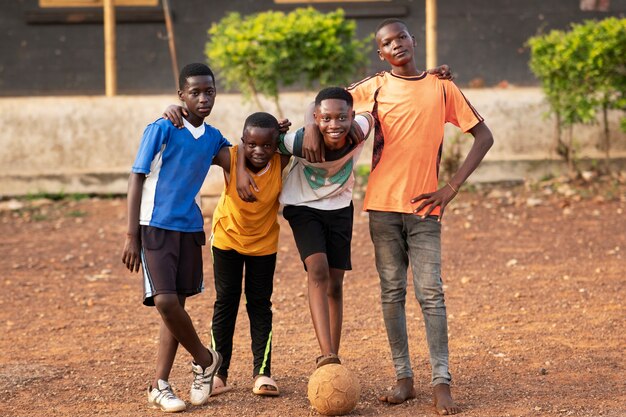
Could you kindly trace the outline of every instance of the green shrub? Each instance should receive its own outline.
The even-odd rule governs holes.
[[[554,30],[548,33],[530,38],[527,43],[531,52],[530,67],[534,74],[539,78],[557,124],[556,133],[557,150],[563,145],[566,149],[567,158],[572,156],[572,139],[566,144],[561,139],[561,131],[578,123],[595,123],[600,110],[604,131],[599,147],[605,151],[608,161],[610,146],[610,136],[607,113],[611,109],[626,110],[626,23],[626,19],[608,18],[601,21],[587,21],[581,24],[572,24],[569,31]]]
[[[282,112],[278,103],[279,89],[300,82],[310,89],[315,83],[325,86],[331,84],[343,85],[365,69],[371,36],[362,40],[355,39],[356,25],[354,21],[344,19],[344,13],[341,9],[325,14],[310,8],[299,8],[287,14],[276,11],[263,12],[243,17],[238,13],[231,13],[215,24],[208,31],[210,38],[205,50],[209,63],[219,73],[219,78],[228,89],[238,89],[245,97],[254,99],[258,107],[262,108],[258,96],[263,95],[273,99],[281,116]]]

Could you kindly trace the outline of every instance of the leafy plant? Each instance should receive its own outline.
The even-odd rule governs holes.
[[[219,77],[227,89],[239,89],[244,97],[253,99],[258,107],[262,108],[258,95],[263,95],[273,99],[279,114],[282,118],[282,111],[279,104],[279,89],[301,82],[310,88],[315,82],[321,85],[346,84],[356,73],[365,68],[371,37],[361,40],[355,39],[356,25],[354,21],[344,19],[344,13],[341,9],[325,14],[310,8],[297,8],[288,14],[277,11],[268,11],[243,17],[234,11],[209,28],[210,41],[206,44],[205,52],[211,66],[219,73]]]
[[[531,51],[530,69],[541,80],[543,89],[552,112],[555,116],[555,150],[571,164],[575,156],[572,126],[578,123],[596,123],[598,111],[602,112],[603,136],[598,148],[604,149],[607,166],[610,156],[610,134],[608,120],[608,110],[613,109],[626,110],[626,63],[623,58],[626,54],[626,19],[609,18],[601,21],[587,21],[581,24],[573,24],[568,32],[556,30],[530,38],[527,43]],[[562,134],[564,130],[569,133],[567,142],[562,139]]]

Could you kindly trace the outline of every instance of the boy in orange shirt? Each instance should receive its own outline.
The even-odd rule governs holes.
[[[408,265],[410,261],[415,294],[423,312],[430,355],[434,404],[440,415],[456,414],[461,410],[453,401],[450,390],[451,376],[448,369],[448,344],[446,311],[441,273],[441,218],[448,203],[455,197],[463,183],[477,167],[493,143],[492,135],[480,116],[453,83],[417,69],[414,59],[415,39],[401,20],[388,18],[377,27],[376,36],[379,57],[390,64],[392,70],[379,73],[354,84],[348,88],[354,98],[355,112],[371,112],[375,120],[375,133],[372,163],[363,209],[369,212],[371,237],[375,248],[376,266],[380,277],[382,309],[397,379],[396,388],[380,397],[382,401],[398,404],[416,396],[408,347],[405,307]],[[474,143],[462,165],[445,186],[438,188],[440,160],[443,146],[444,126],[447,121],[474,135]],[[314,161],[322,159],[319,135],[311,134],[316,129],[307,129],[304,147],[309,159]]]

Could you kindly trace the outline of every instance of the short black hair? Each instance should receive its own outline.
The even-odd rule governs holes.
[[[280,128],[279,124],[276,118],[272,115],[268,113],[264,112],[255,112],[247,117],[244,123],[243,134],[249,128],[255,127],[262,128],[268,128],[275,129],[277,133]]]
[[[330,99],[337,99],[346,101],[349,107],[353,107],[353,98],[350,92],[341,87],[328,87],[321,90],[317,95],[315,99],[315,105],[319,106],[323,100]]]
[[[383,20],[377,27],[374,34],[378,34],[378,33],[382,28],[392,24],[398,23],[403,25],[408,31],[408,27],[407,25],[403,20],[396,18],[390,18]]]
[[[206,64],[200,63],[191,63],[182,68],[180,72],[179,79],[179,89],[183,90],[185,86],[187,78],[194,76],[201,76],[206,75],[211,76],[215,82],[214,75],[212,71]]]

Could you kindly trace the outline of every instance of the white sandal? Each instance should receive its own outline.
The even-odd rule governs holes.
[[[263,375],[259,375],[255,380],[253,391],[254,394],[262,396],[279,396],[280,392],[275,381],[270,377]],[[273,387],[275,389],[268,389],[267,386]]]
[[[232,390],[234,388],[230,385],[226,385],[226,383],[224,379],[220,376],[219,375],[215,375],[213,379],[213,390],[211,396],[214,396],[225,393]]]

